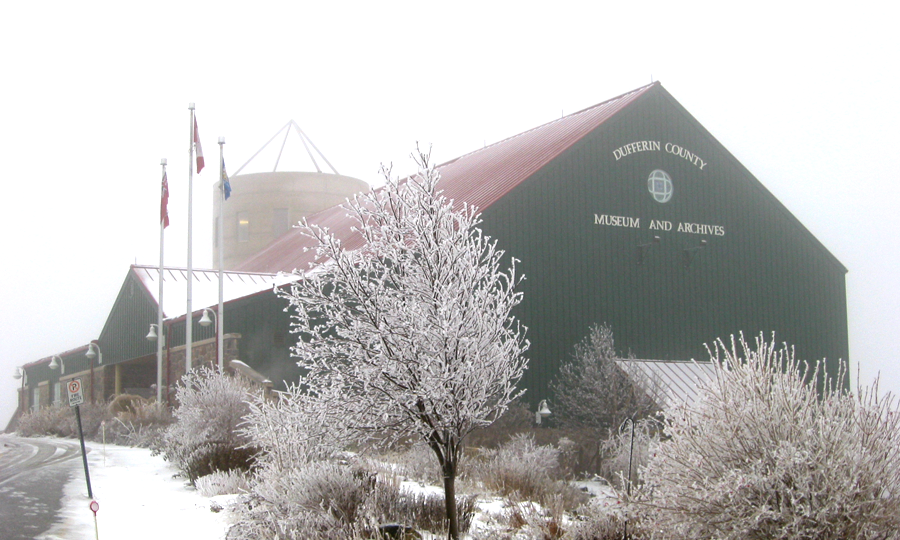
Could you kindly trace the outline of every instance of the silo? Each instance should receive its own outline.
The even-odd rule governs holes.
[[[354,194],[368,190],[369,186],[363,181],[339,174],[324,157],[292,119],[268,142],[229,178],[232,190],[231,196],[224,205],[223,228],[223,268],[230,271],[288,231],[304,217],[340,203]],[[242,169],[281,133],[285,132],[285,143],[292,127],[294,127],[315,167],[316,172],[277,171],[280,153],[272,172],[240,174]],[[219,254],[218,230],[219,216],[222,207],[220,187],[217,182],[213,189],[213,266],[218,268]],[[329,173],[321,171],[313,150],[333,172]]]

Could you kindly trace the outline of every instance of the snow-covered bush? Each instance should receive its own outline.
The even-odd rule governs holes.
[[[662,425],[658,418],[643,418],[634,423],[634,435],[632,440],[632,426],[630,422],[626,422],[607,439],[602,442],[600,452],[603,458],[601,463],[601,475],[606,479],[624,491],[629,480],[629,461],[631,461],[630,472],[630,481],[634,484],[641,484],[641,469],[647,464],[651,445],[658,441]]]
[[[245,420],[238,430],[241,436],[260,451],[258,458],[258,466],[275,474],[303,466],[310,462],[330,459],[342,451],[344,443],[342,421],[339,414],[330,410],[328,401],[323,394],[334,388],[305,389],[293,384],[284,392],[278,392],[272,398],[256,393],[247,403],[248,410]]]
[[[474,465],[475,473],[485,487],[502,495],[516,495],[523,500],[540,500],[542,496],[552,491],[555,486],[554,480],[558,469],[559,450],[552,446],[540,446],[535,444],[533,436],[522,434],[513,437],[510,441],[499,448],[483,450],[483,460]]]
[[[198,491],[205,497],[212,497],[220,495],[224,495],[245,493],[250,490],[250,486],[248,474],[240,470],[232,470],[228,471],[216,471],[208,475],[200,477],[195,481],[195,485]]]
[[[54,405],[37,410],[25,412],[18,421],[16,431],[18,435],[26,437],[49,436],[55,436],[69,438],[78,438],[78,431],[74,406],[70,407],[66,405]],[[84,437],[91,440],[96,439],[102,422],[109,421],[111,417],[108,412],[106,402],[100,403],[85,403],[79,406]]]
[[[375,516],[379,523],[396,523],[420,531],[427,531],[440,537],[448,532],[448,522],[446,514],[446,502],[443,494],[430,491],[422,491],[401,489],[399,483],[387,482],[379,482],[375,496]],[[461,495],[456,497],[460,533],[466,533],[470,528],[475,514],[477,499],[476,495]]]
[[[603,506],[596,501],[592,501],[579,509],[577,513],[566,525],[561,540],[621,540],[627,532],[630,539],[635,540],[649,537],[641,524],[632,521],[628,523],[627,531],[625,525],[625,515],[621,505],[611,506]]]
[[[77,437],[77,429],[75,425],[74,410],[68,406],[54,405],[39,410],[27,411],[18,419],[17,430],[17,435],[25,437],[33,437],[42,436]]]
[[[176,392],[178,406],[174,413],[176,420],[165,432],[159,451],[193,482],[198,478],[218,470],[223,471],[234,469],[250,470],[256,450],[244,446],[249,442],[238,430],[238,426],[249,411],[248,400],[253,388],[242,379],[204,367],[187,373],[178,384]]]
[[[650,462],[644,471],[647,515],[658,538],[687,539],[865,539],[900,538],[900,414],[891,397],[879,397],[876,390],[862,389],[855,396],[827,384],[821,394],[810,381],[828,381],[828,377],[796,360],[788,347],[779,348],[759,337],[754,346],[733,338],[729,348],[719,340],[712,354],[717,377],[701,387],[698,401],[689,407],[673,408],[667,412],[666,434],[671,439],[652,446]]]
[[[445,532],[448,528],[445,499],[441,494],[404,491],[395,477],[378,480],[377,475],[365,467],[364,461],[354,459],[350,462],[324,461],[309,461],[298,467],[276,473],[273,469],[261,471],[257,476],[246,504],[238,509],[242,538],[290,539],[299,538],[353,538],[359,536],[369,538],[381,527],[391,523],[435,533]],[[472,496],[461,496],[457,498],[460,531],[467,531],[474,515],[476,498]]]
[[[153,448],[159,446],[166,430],[174,421],[174,417],[165,403],[144,400],[131,402],[129,407],[121,411],[105,423],[106,441],[117,444],[138,447]]]
[[[481,459],[473,463],[471,467],[473,476],[481,481],[485,488],[502,495],[516,499],[545,503],[561,495],[566,508],[573,508],[585,501],[582,495],[563,480],[559,464],[560,450],[553,446],[535,445],[534,436],[527,434],[521,434],[515,436],[507,443],[496,449],[486,449],[482,451]]]
[[[435,457],[433,452],[428,446],[421,442],[417,442],[402,451],[394,452],[387,457],[397,468],[397,472],[411,480],[431,485],[442,485],[442,480],[440,471],[435,465]]]

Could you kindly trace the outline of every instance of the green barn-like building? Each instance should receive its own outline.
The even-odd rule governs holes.
[[[742,332],[750,338],[762,331],[795,346],[798,357],[811,360],[827,359],[829,373],[837,373],[838,362],[849,359],[844,266],[746,169],[657,82],[605,102],[480,149],[439,166],[445,196],[477,206],[483,212],[483,228],[510,255],[522,261],[516,266],[525,275],[524,300],[516,314],[528,328],[530,366],[524,382],[530,402],[546,397],[549,382],[593,323],[607,323],[614,329],[618,350],[642,360],[708,360],[704,344]],[[308,240],[294,229],[239,267],[248,272],[275,272],[307,268],[311,252],[303,253]],[[340,207],[315,214],[309,221],[329,227],[350,246],[358,244]]]
[[[794,346],[799,359],[825,359],[829,373],[837,373],[840,362],[848,362],[845,267],[745,168],[657,82],[439,165],[445,196],[481,209],[484,229],[508,255],[520,260],[524,299],[515,313],[528,329],[530,365],[523,382],[530,404],[548,397],[548,384],[593,323],[608,323],[614,330],[618,351],[641,360],[665,362],[708,359],[704,344],[742,332],[750,338],[762,332]],[[229,292],[223,315],[229,359],[238,358],[280,387],[297,374],[289,353],[291,335],[284,301],[270,293],[278,272],[306,269],[310,261],[309,240],[294,228],[242,264],[230,278],[254,282],[250,289]],[[104,398],[128,389],[149,388],[156,381],[154,346],[143,339],[155,319],[154,268],[132,267],[97,344],[107,353],[102,366],[84,363],[84,346],[60,355],[74,366],[64,375],[48,368],[52,356],[26,365],[20,405],[24,408],[41,405],[76,368],[95,383]],[[185,314],[167,312],[168,348],[165,384],[169,387],[184,368],[171,358],[183,357]],[[309,217],[309,222],[328,227],[350,248],[361,245],[342,209],[336,206]],[[213,333],[196,325],[193,334],[199,338],[195,358],[208,358]],[[209,286],[212,271],[194,271],[195,288]],[[168,269],[174,282],[187,280],[184,270]],[[204,306],[195,301],[194,325]]]

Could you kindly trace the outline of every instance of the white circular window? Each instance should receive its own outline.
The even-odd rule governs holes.
[[[673,183],[670,176],[664,170],[656,169],[651,172],[648,178],[648,190],[656,201],[662,203],[666,203],[671,199],[673,192]]]

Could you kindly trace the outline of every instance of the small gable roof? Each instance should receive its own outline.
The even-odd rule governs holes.
[[[649,392],[656,398],[662,398],[665,406],[674,406],[682,404],[692,405],[697,399],[700,386],[716,379],[715,366],[710,362],[643,360],[630,359],[615,361],[632,379],[635,383],[642,386],[649,385],[643,389]]]

